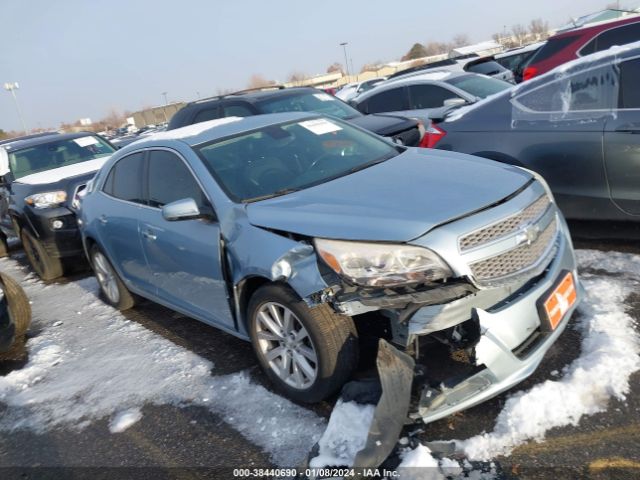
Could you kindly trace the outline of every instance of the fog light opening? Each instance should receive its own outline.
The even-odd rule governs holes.
[[[61,229],[64,227],[64,223],[62,220],[56,219],[51,222],[51,225],[52,229],[57,230]]]

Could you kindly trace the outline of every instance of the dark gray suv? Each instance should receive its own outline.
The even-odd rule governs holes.
[[[295,88],[286,88],[275,87],[265,89],[249,90],[189,103],[174,115],[169,123],[168,131],[193,124],[224,117],[244,117],[262,114],[290,112],[306,112],[332,116],[348,122],[382,136],[387,137],[397,144],[408,146],[419,146],[423,136],[416,120],[392,115],[365,115],[341,100],[318,89],[305,87]]]

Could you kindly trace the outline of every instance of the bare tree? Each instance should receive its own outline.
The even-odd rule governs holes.
[[[344,72],[342,64],[338,62],[335,62],[329,66],[326,71],[328,73],[334,73],[339,72],[343,73]]]
[[[259,74],[252,74],[247,85],[247,88],[258,88],[270,86],[275,84],[274,80],[269,80],[265,78]]]
[[[304,81],[309,76],[304,73],[299,71],[295,71],[291,73],[290,73],[287,78],[287,82],[292,83],[300,83]]]
[[[536,41],[539,41],[545,39],[549,36],[549,26],[547,21],[543,21],[541,18],[531,20],[529,27],[529,33],[533,36]]]
[[[526,40],[527,36],[527,30],[524,26],[520,24],[517,24],[512,26],[512,33],[514,38],[518,45],[518,46],[522,46]]]
[[[470,44],[471,42],[467,34],[458,34],[453,37],[451,44],[452,48],[456,48],[466,46]]]
[[[440,42],[429,42],[424,46],[425,50],[425,56],[432,56],[447,53],[451,50],[451,46],[448,44]]]

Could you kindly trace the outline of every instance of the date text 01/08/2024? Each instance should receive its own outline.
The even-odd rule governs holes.
[[[293,478],[298,477],[320,479],[345,478],[352,478],[358,476],[363,476],[367,478],[399,478],[399,473],[393,470],[371,468],[364,469],[342,468],[309,468],[302,470],[282,468],[278,469],[277,468],[257,469],[234,469],[233,476],[240,478]]]

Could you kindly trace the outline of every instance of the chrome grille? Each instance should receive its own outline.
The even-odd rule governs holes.
[[[534,266],[544,259],[546,253],[550,251],[555,241],[557,230],[557,219],[554,217],[547,227],[542,231],[536,240],[529,244],[525,244],[501,254],[482,260],[470,264],[471,270],[478,284],[490,285],[503,278],[512,276],[525,271]]]
[[[548,196],[544,194],[519,213],[511,216],[504,220],[464,236],[460,238],[459,243],[460,252],[464,252],[489,243],[513,233],[540,218],[548,208],[550,203]]]

